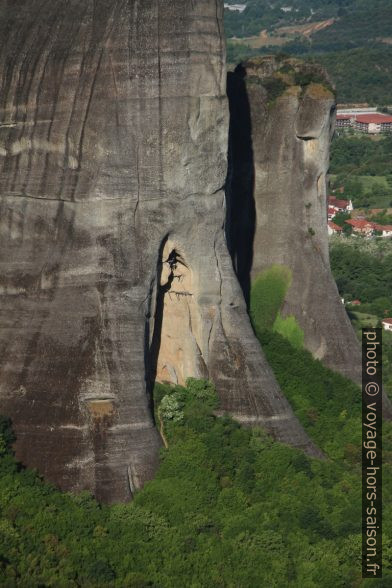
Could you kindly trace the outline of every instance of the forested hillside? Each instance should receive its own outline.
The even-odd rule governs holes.
[[[392,105],[392,46],[381,45],[369,46],[371,47],[353,49],[339,52],[319,53],[310,58],[324,66],[335,83],[339,102],[351,103],[366,102],[375,106]],[[303,56],[308,60],[308,56]]]
[[[345,198],[351,199],[355,208],[387,209],[392,207],[392,137],[386,136],[377,140],[367,136],[343,133],[336,133],[333,141],[331,150],[330,183],[332,188],[344,188]]]
[[[339,102],[368,102],[372,104],[390,104],[392,91],[392,3],[388,0],[375,0],[369,3],[364,0],[332,0],[328,2],[319,2],[315,0],[299,0],[291,2],[278,1],[272,5],[266,0],[249,0],[243,13],[226,10],[225,17],[228,46],[228,61],[234,63],[251,55],[278,52],[301,55],[306,59],[314,59],[324,65],[337,85]]]
[[[358,0],[277,0],[273,3],[268,0],[242,0],[247,7],[242,14],[228,10],[226,12],[226,28],[228,36],[246,37],[252,35],[258,34],[262,29],[273,29],[279,26],[286,26],[299,21],[313,22],[323,19],[345,15],[347,11]],[[234,0],[228,0],[227,4],[235,4]]]

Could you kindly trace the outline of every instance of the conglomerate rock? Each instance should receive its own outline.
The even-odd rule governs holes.
[[[252,332],[244,300],[227,251],[223,230],[228,122],[221,1],[212,0],[0,0],[0,402],[0,412],[11,417],[17,434],[16,456],[64,489],[90,489],[103,501],[125,500],[155,473],[161,441],[152,420],[151,384],[155,377],[182,382],[186,376],[209,377],[216,383],[223,409],[245,423],[262,424],[279,439],[320,455],[300,426],[280,390]]]

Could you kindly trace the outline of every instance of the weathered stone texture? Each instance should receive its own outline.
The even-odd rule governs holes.
[[[320,84],[313,83],[304,88],[291,84],[280,96],[270,99],[265,87],[274,75],[279,79],[278,70],[286,71],[294,60],[283,62],[272,58],[249,62],[229,76],[229,94],[232,112],[231,133],[231,160],[228,196],[230,202],[228,225],[229,242],[243,289],[249,289],[251,279],[270,266],[276,264],[290,267],[292,274],[292,283],[286,297],[282,311],[284,315],[294,315],[305,333],[305,344],[311,352],[329,366],[358,381],[360,377],[360,356],[359,347],[330,271],[328,248],[326,190],[326,176],[329,165],[329,148],[334,126],[335,101],[333,94]]]
[[[251,330],[243,300],[226,247],[223,230],[228,118],[225,91],[225,75],[221,1],[209,0],[22,0],[0,1],[0,390],[1,412],[12,417],[17,435],[17,457],[65,489],[91,489],[101,500],[124,500],[156,472],[160,440],[153,421],[150,403],[151,380],[164,363],[167,374],[211,377],[215,382],[225,409],[246,423],[263,423],[276,437],[318,454],[284,400]],[[183,363],[174,346],[159,359],[160,343],[183,320],[184,310],[172,308],[166,321],[164,269],[168,248],[186,264],[191,278],[187,286],[195,322],[188,325],[193,341],[184,343],[184,352],[197,354]],[[181,324],[180,337],[187,336]]]
[[[294,59],[267,57],[250,60],[229,74],[228,89],[231,117],[229,170],[227,186],[228,211],[226,226],[229,247],[237,274],[246,297],[249,293],[251,282],[259,273],[273,265],[282,265],[291,269],[292,282],[285,299],[282,311],[283,316],[294,315],[305,334],[305,346],[327,366],[360,384],[361,380],[361,354],[360,347],[340,297],[330,269],[327,226],[326,178],[329,166],[329,151],[335,124],[335,99],[325,72],[313,65],[307,65]],[[392,406],[384,394],[384,417],[392,419]],[[286,89],[276,92],[276,80],[283,80],[287,85]],[[306,82],[302,87],[295,80]]]

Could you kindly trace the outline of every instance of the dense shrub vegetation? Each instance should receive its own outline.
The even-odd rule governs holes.
[[[366,102],[372,105],[391,105],[392,73],[392,47],[378,44],[370,47],[353,49],[344,51],[327,53],[318,53],[311,59],[324,66],[336,85],[338,101],[342,103],[351,103]]]
[[[380,326],[383,318],[392,317],[392,242],[388,239],[367,240],[357,237],[349,239],[336,238],[331,241],[330,256],[332,270],[340,293],[345,300],[355,329],[359,338],[361,337],[361,328],[369,326]],[[383,332],[383,371],[384,387],[392,399],[392,333]],[[361,302],[360,306],[354,306],[347,303],[356,300]]]
[[[392,206],[392,136],[381,137],[376,140],[369,137],[344,132],[340,134],[336,134],[332,143],[330,172],[331,176],[331,188],[344,188],[344,197],[351,199],[355,208],[386,208]],[[373,219],[381,224],[389,224],[391,219],[385,214]]]
[[[359,237],[349,240],[334,240],[331,245],[330,257],[332,270],[339,290],[343,297],[347,300],[359,299],[362,303],[366,303],[368,308],[374,310],[376,314],[386,315],[383,313],[392,314],[392,248],[389,241],[378,240],[370,244]]]
[[[376,141],[368,136],[360,135],[351,135],[341,134],[335,138],[332,144],[331,157],[330,173],[341,175],[349,175],[354,174],[360,176],[392,176],[392,136],[387,135]]]
[[[165,431],[170,447],[162,452],[162,465],[155,480],[136,496],[132,504],[107,507],[98,504],[86,494],[74,497],[58,492],[43,482],[32,472],[21,469],[15,462],[9,450],[3,450],[0,461],[0,584],[6,586],[164,586],[308,586],[321,587],[358,585],[360,581],[360,557],[359,392],[354,386],[325,369],[305,352],[296,351],[277,335],[262,333],[265,350],[283,388],[309,431],[331,459],[327,461],[312,460],[300,452],[274,442],[260,430],[244,429],[229,418],[216,418],[212,411],[217,401],[211,385],[190,380],[186,388],[159,386],[157,403],[161,404],[166,396],[174,398],[181,404],[181,419],[165,415]],[[389,503],[386,507],[385,551],[387,565],[391,557]],[[3,425],[3,441],[9,442],[8,434]]]

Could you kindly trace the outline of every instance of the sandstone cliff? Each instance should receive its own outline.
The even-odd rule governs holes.
[[[223,411],[229,411],[242,422],[263,424],[279,439],[319,454],[303,431],[279,389],[251,330],[243,299],[226,246],[223,229],[228,124],[221,2],[214,0],[85,0],[19,0],[12,3],[2,0],[0,24],[0,122],[0,412],[13,418],[17,439],[17,457],[66,490],[90,489],[102,500],[125,500],[156,472],[160,443],[151,412],[151,386],[155,377],[181,382],[188,376],[211,377],[217,386]]]
[[[227,231],[230,251],[244,292],[248,295],[251,282],[259,273],[274,265],[289,268],[292,279],[282,309],[282,316],[294,316],[304,332],[306,347],[329,367],[360,383],[361,377],[361,355],[359,346],[330,271],[327,226],[326,176],[329,165],[329,150],[335,122],[335,98],[326,74],[315,65],[308,65],[291,58],[264,57],[251,59],[229,74],[228,92],[231,112],[230,159],[227,193],[228,199]],[[385,405],[386,416],[391,415],[390,406]]]

